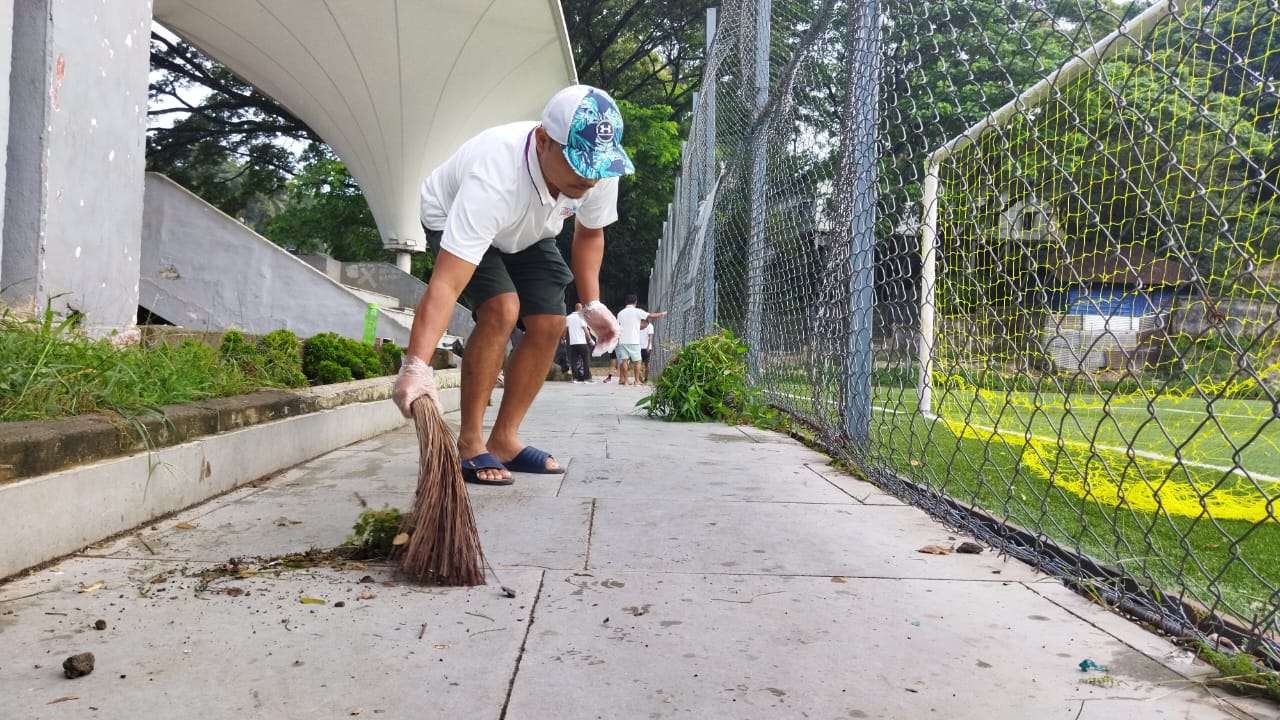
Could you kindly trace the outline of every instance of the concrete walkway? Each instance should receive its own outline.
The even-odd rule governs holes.
[[[45,718],[513,718],[1167,718],[1274,717],[1274,706],[1216,697],[1194,680],[1210,671],[1165,640],[1098,608],[1023,565],[992,554],[928,556],[917,548],[963,540],[922,513],[832,469],[824,457],[780,435],[734,427],[659,423],[633,414],[638,388],[549,384],[529,417],[525,439],[569,463],[567,476],[521,476],[511,488],[476,488],[473,495],[487,553],[518,598],[507,600],[493,588],[433,589],[401,584],[388,567],[261,572],[197,594],[195,572],[235,556],[271,555],[340,544],[364,503],[408,507],[416,474],[416,442],[408,428],[336,452],[0,587],[0,719]],[[96,671],[75,681],[62,677],[62,659],[84,650],[96,653]],[[1086,657],[1110,668],[1109,675],[1078,670]]]

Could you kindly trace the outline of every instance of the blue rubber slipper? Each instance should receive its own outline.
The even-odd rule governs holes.
[[[465,482],[474,484],[485,485],[503,486],[513,484],[514,479],[509,478],[493,480],[479,478],[478,470],[502,470],[506,467],[495,457],[487,452],[461,461],[462,474]]]
[[[526,446],[513,458],[505,463],[506,468],[512,472],[517,472],[535,474],[563,474],[565,471],[563,467],[552,470],[546,468],[547,459],[553,457],[548,453],[531,446]]]

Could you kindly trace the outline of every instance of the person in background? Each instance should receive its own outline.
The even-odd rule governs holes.
[[[561,336],[555,355],[554,360],[555,365],[564,373],[569,373],[571,368],[570,347],[567,327],[565,331]]]
[[[635,386],[640,371],[639,364],[642,360],[641,347],[641,323],[646,320],[653,320],[666,316],[667,312],[650,312],[637,307],[638,297],[633,293],[627,295],[625,299],[626,307],[618,313],[617,318],[620,328],[619,342],[615,350],[618,359],[619,379],[621,385],[627,385],[628,370],[634,363],[635,371],[631,384]]]
[[[569,347],[569,363],[572,369],[575,384],[592,382],[590,367],[591,347],[591,332],[582,316],[583,305],[577,302],[574,312],[569,314],[566,319],[566,329]]]
[[[608,374],[603,382],[608,383],[612,382],[614,377],[618,372],[618,360],[616,350],[607,354],[610,362]]]
[[[639,378],[640,384],[647,384],[648,380],[650,358],[655,333],[655,329],[653,321],[647,319],[641,322],[641,362],[639,368]]]

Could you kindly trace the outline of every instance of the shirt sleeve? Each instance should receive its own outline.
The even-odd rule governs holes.
[[[576,211],[577,221],[588,228],[595,229],[603,228],[613,223],[618,219],[617,205],[619,178],[608,178],[598,183],[588,194],[584,202]]]
[[[481,174],[473,172],[465,177],[449,209],[441,240],[441,248],[474,265],[478,265],[499,231],[507,225],[511,210],[511,193],[505,192]]]

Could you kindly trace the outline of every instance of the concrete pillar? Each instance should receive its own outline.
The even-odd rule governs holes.
[[[13,2],[5,1],[0,3],[0,138],[7,138],[9,122],[9,87],[12,52],[13,22]],[[5,173],[7,153],[0,151],[0,198],[4,198],[5,180]],[[0,227],[3,226],[4,210],[3,203],[0,201]],[[5,282],[2,267],[0,264],[0,288],[4,288]],[[3,258],[3,235],[0,233],[0,258]]]
[[[3,236],[0,297],[9,302],[51,304],[56,312],[80,312],[85,328],[97,335],[133,326],[137,309],[143,194],[151,0],[17,0],[13,4],[13,40]]]
[[[412,253],[405,251],[397,251],[396,256],[396,266],[405,273],[411,273],[411,269]]]

